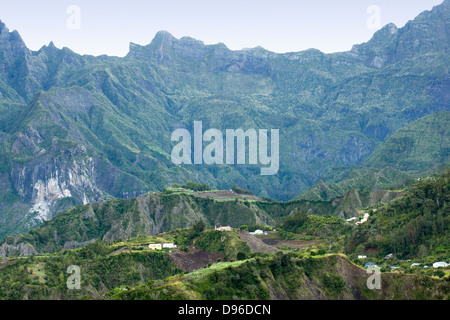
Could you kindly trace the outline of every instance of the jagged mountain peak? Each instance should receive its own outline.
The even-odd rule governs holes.
[[[171,39],[176,39],[171,33],[166,30],[161,30],[157,32],[153,40],[154,41]]]
[[[379,68],[421,55],[433,52],[448,50],[450,42],[449,36],[450,22],[450,2],[444,1],[443,3],[434,7],[429,11],[425,11],[418,15],[415,19],[408,21],[404,27],[398,28],[392,23],[388,24],[374,34],[374,36],[367,42],[353,46],[350,53],[356,56],[365,62],[368,66]]]
[[[15,30],[14,29],[11,33],[5,24],[0,20],[0,49],[6,45],[10,43],[19,44],[23,47],[25,48],[25,44],[22,39],[19,33]]]
[[[0,34],[6,26],[0,18]]]

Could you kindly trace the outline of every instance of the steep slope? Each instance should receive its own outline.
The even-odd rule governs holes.
[[[449,48],[448,33],[450,26],[448,18],[447,18],[450,13],[450,6],[448,0],[444,0],[443,4],[432,10],[423,12],[413,20],[408,22],[403,28],[399,29],[392,23],[387,25],[376,33],[372,39],[366,43],[354,46],[351,51],[367,64],[376,67],[380,68],[388,64],[392,64],[436,51],[436,49],[447,53]]]
[[[423,256],[427,254],[434,254],[444,259],[448,258],[450,227],[449,205],[450,185],[450,169],[439,176],[422,179],[418,182],[401,197],[390,202],[373,213],[368,221],[360,226],[346,239],[347,247],[347,252],[363,252],[369,250],[383,256],[391,253],[397,256]]]
[[[405,171],[423,171],[440,163],[445,163],[450,161],[450,112],[443,111],[422,118],[401,129],[394,134],[378,149],[369,158],[364,165],[368,167],[382,168],[390,165],[395,168]]]
[[[55,255],[12,259],[0,262],[0,298],[10,300],[75,300],[79,299],[160,300],[224,300],[247,299],[282,300],[388,300],[408,300],[412,299],[443,300],[448,299],[448,277],[442,280],[428,275],[419,275],[382,272],[381,277],[381,290],[371,290],[367,288],[367,280],[370,274],[365,270],[352,263],[344,255],[329,255],[321,257],[305,257],[292,252],[287,254],[280,252],[262,257],[255,253],[250,253],[253,257],[243,260],[212,263],[185,273],[186,269],[179,268],[180,259],[194,259],[201,260],[192,249],[187,253],[177,249],[176,253],[165,251],[153,252],[148,249],[147,243],[158,241],[167,241],[170,236],[164,234],[164,238],[150,237],[142,237],[123,242],[108,245],[97,242],[83,249],[66,251]],[[67,290],[68,275],[64,275],[67,266],[79,266],[82,271],[80,290]],[[217,257],[213,252],[202,251],[204,256]]]
[[[115,252],[121,246],[107,246],[100,243],[95,243],[86,248],[66,252],[57,256],[11,260],[0,264],[0,276],[2,280],[0,286],[0,300],[72,300],[90,297],[91,299],[100,298],[109,290],[122,286],[134,286],[153,280],[159,280],[183,272],[171,259],[167,253],[131,250],[125,250],[119,253]],[[68,290],[65,276],[68,266],[79,266],[82,271],[82,290]]]
[[[31,244],[33,248],[39,252],[51,252],[58,251],[64,248],[83,247],[93,241],[100,240],[107,242],[144,235],[152,235],[180,228],[190,227],[197,221],[201,219],[211,226],[218,225],[229,225],[236,227],[243,225],[259,225],[274,224],[274,220],[269,215],[251,202],[234,200],[230,201],[217,200],[190,196],[185,194],[150,194],[126,200],[118,199],[81,206],[69,209],[59,214],[51,220],[25,234],[14,236],[8,236],[0,247],[0,256],[19,255],[27,255],[33,252],[27,245],[24,251],[17,249],[20,244]]]
[[[387,192],[390,190],[400,190],[413,183],[415,180],[412,175],[402,171],[394,169],[390,167],[386,167],[382,169],[369,168],[371,169],[356,169],[349,172],[334,170],[335,175],[329,173],[325,179],[326,183],[322,180],[306,191],[293,199],[295,200],[330,200],[341,197],[353,190],[357,190],[372,194]]]
[[[404,192],[385,191],[371,192],[353,190],[340,197],[325,201],[300,200],[285,202],[258,200],[245,200],[241,195],[235,194],[233,198],[216,198],[214,191],[198,193],[175,191],[167,191],[160,193],[153,193],[129,199],[114,199],[70,208],[60,213],[50,220],[24,234],[7,236],[2,241],[0,247],[0,256],[32,255],[38,252],[54,252],[66,248],[83,247],[92,242],[99,240],[109,242],[121,239],[128,239],[142,235],[152,235],[177,229],[189,227],[199,220],[203,220],[211,227],[228,225],[234,228],[238,228],[244,225],[261,226],[270,225],[274,226],[293,213],[301,211],[309,215],[346,218],[360,215],[360,209],[371,205],[384,203],[401,196]]]
[[[0,23],[0,222],[0,235],[25,231],[72,205],[93,202],[112,197],[128,198],[175,183],[183,183],[187,180],[206,182],[219,189],[228,189],[234,184],[253,191],[258,196],[268,196],[281,200],[289,200],[337,170],[348,172],[360,165],[388,138],[401,128],[422,117],[442,111],[449,111],[449,69],[448,44],[449,0],[429,11],[425,12],[399,30],[389,25],[375,34],[371,41],[354,47],[350,52],[325,54],[317,50],[283,54],[273,53],[260,48],[232,52],[222,44],[208,45],[191,38],[176,39],[166,32],[159,32],[148,46],[130,45],[130,53],[125,58],[81,56],[66,48],[58,49],[52,43],[35,52],[28,50],[17,31],[11,32]],[[203,121],[204,129],[280,129],[280,171],[274,176],[260,177],[258,165],[176,166],[169,160],[172,147],[171,134],[176,127],[192,130],[193,121]],[[396,167],[397,158],[378,160],[388,155],[379,155],[369,164]],[[447,159],[443,148],[441,157],[429,156],[434,164]],[[432,135],[425,144],[434,145],[439,136]],[[427,165],[425,161],[416,168],[421,171]]]
[[[151,282],[126,291],[117,289],[106,294],[110,299],[129,300],[141,299],[152,300],[160,299],[193,300],[233,300],[237,299],[250,300],[254,299],[263,300],[401,300],[417,299],[440,300],[448,297],[447,285],[446,280],[437,280],[426,276],[422,277],[411,275],[400,275],[389,273],[383,273],[381,286],[382,290],[369,290],[366,283],[368,276],[365,270],[351,263],[344,257],[336,255],[319,258],[299,259],[294,256],[281,254],[265,259],[256,258],[232,265],[217,266],[210,270],[195,272],[182,276],[178,275],[170,278],[163,282]]]
[[[390,189],[402,189],[415,182],[417,178],[434,174],[445,170],[450,162],[450,133],[448,129],[450,125],[450,112],[442,111],[419,119],[397,131],[375,150],[371,156],[356,169],[352,170],[344,169],[336,169],[324,176],[320,182],[293,199],[320,200],[328,200],[342,196],[349,190],[354,189],[373,192]]]

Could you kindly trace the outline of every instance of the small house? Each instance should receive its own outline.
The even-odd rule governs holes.
[[[358,255],[358,259],[364,259],[368,257],[365,255]]]
[[[390,267],[392,270],[399,269],[399,267],[397,266],[390,266]]]
[[[377,265],[371,262],[369,262],[365,264],[364,267],[365,268],[367,268],[371,266],[377,267]]]
[[[411,267],[415,267],[420,265],[420,263],[415,263],[411,264]]]
[[[229,226],[226,226],[222,227],[215,227],[215,230],[220,231],[232,231],[233,229],[233,228]]]
[[[154,244],[149,244],[149,249],[153,251],[154,250],[162,250],[162,245],[161,243],[158,243]]]
[[[177,248],[177,246],[173,243],[165,243],[161,246],[164,248]]]
[[[433,267],[436,268],[443,267],[447,267],[450,265],[445,262],[435,262],[434,264],[433,262]]]

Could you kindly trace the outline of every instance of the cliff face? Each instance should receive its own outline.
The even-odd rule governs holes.
[[[95,162],[93,158],[86,154],[86,149],[82,146],[78,146],[73,149],[66,149],[62,151],[63,153],[55,157],[44,155],[25,165],[17,163],[13,164],[11,172],[13,185],[16,190],[23,201],[32,205],[28,213],[34,217],[35,223],[30,225],[30,227],[51,219],[54,215],[64,209],[64,205],[61,200],[67,198],[72,199],[66,203],[71,206],[75,203],[85,204],[104,199],[102,193],[95,185]]]
[[[446,0],[438,7],[433,10],[423,12],[415,19],[407,23],[403,28],[399,29],[392,23],[387,25],[376,33],[371,40],[366,43],[354,46],[351,51],[355,55],[369,65],[380,68],[388,64],[392,64],[423,55],[431,52],[438,48],[443,51],[448,51],[449,46],[448,37],[448,32],[450,24],[446,17],[450,14],[450,3]]]
[[[347,192],[343,197],[337,198],[333,200],[333,205],[335,208],[334,215],[341,218],[358,217],[360,216],[360,209],[376,204],[381,203],[386,203],[394,199],[402,196],[406,192],[402,191],[361,191],[354,189]]]
[[[37,252],[30,244],[26,243],[21,243],[16,246],[3,243],[0,247],[0,257],[17,256],[21,257],[34,255],[38,253]]]

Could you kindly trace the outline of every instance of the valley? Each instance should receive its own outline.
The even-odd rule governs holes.
[[[448,197],[450,185],[450,170],[443,173],[418,182],[404,191],[403,195],[386,203],[379,203],[368,207],[362,212],[370,212],[370,218],[363,225],[332,216],[320,216],[306,213],[302,202],[293,202],[283,216],[279,210],[270,212],[256,211],[262,216],[273,217],[257,225],[250,215],[245,223],[223,232],[199,217],[189,229],[173,227],[163,233],[132,235],[117,234],[113,237],[105,228],[103,237],[85,242],[77,241],[81,232],[88,233],[85,222],[83,229],[74,229],[74,224],[70,225],[70,233],[64,234],[58,216],[30,233],[6,238],[0,247],[3,253],[0,263],[0,299],[183,299],[295,299],[448,299],[450,268],[448,263],[449,227]],[[376,263],[381,269],[382,290],[369,290],[366,284],[369,275],[365,269],[370,263]],[[71,264],[81,267],[81,290],[69,290],[66,286],[66,270]],[[90,207],[79,213],[83,219],[96,217],[99,227],[107,221],[98,221],[100,212]],[[221,204],[227,203],[235,205],[224,217],[233,213],[236,203],[243,199],[216,200]],[[129,207],[124,205],[114,207],[116,217],[125,214]],[[7,250],[13,244],[29,248],[27,252]],[[153,251],[150,245],[159,243],[175,244]],[[179,197],[167,215],[178,214]],[[415,200],[419,194],[426,199],[433,199],[433,205],[426,200],[417,205]],[[195,194],[192,190],[183,194],[175,188],[176,197],[185,196]],[[446,261],[447,267],[435,268],[436,261]],[[71,241],[72,246],[56,241],[59,237]],[[281,220],[276,224],[275,211]],[[207,207],[212,203],[202,202]],[[265,232],[252,232],[258,229]]]
[[[325,53],[313,48],[298,52],[277,53],[258,47],[233,51],[222,43],[208,44],[187,36],[178,38],[162,30],[142,45],[130,42],[128,53],[123,57],[82,55],[52,42],[32,51],[18,32],[0,20],[0,300],[450,300],[450,0],[445,1],[417,15],[400,27],[392,23],[380,27],[371,38],[343,52]]]

